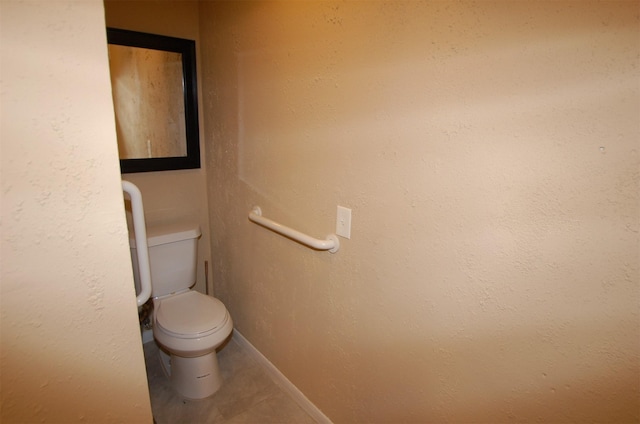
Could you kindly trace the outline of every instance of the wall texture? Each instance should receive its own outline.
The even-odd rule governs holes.
[[[206,182],[206,165],[203,159],[201,169],[124,174],[123,178],[137,185],[142,193],[147,221],[147,225],[159,225],[172,222],[192,222],[200,225],[203,234],[198,247],[198,278],[196,289],[205,293],[205,260],[211,265]],[[199,38],[198,2],[189,0],[151,0],[133,1],[104,0],[107,26],[124,29],[196,40],[196,58],[198,68],[200,63]],[[204,144],[201,130],[201,155],[204,156]],[[199,94],[199,107],[202,111],[202,95]],[[200,112],[200,128],[204,123]],[[211,275],[208,283],[212,289]]]
[[[0,422],[7,423],[134,422],[139,423],[152,421],[137,313],[117,155],[114,114],[111,100],[103,6],[101,1],[62,1],[0,2],[2,76],[1,107],[2,250],[0,367],[1,371]]]
[[[577,2],[423,1],[206,2],[199,4],[210,218],[216,292],[230,310],[238,329],[334,422],[637,422],[640,418],[639,315],[639,105],[638,58],[640,43],[637,1]],[[266,216],[319,237],[334,231],[336,204],[353,208],[352,236],[335,255],[313,251],[248,222],[247,213],[258,204]]]

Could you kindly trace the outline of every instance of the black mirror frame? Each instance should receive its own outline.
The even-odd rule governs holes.
[[[187,155],[182,157],[172,157],[133,159],[120,159],[121,173],[130,173],[201,168],[200,157],[197,88],[195,41],[191,40],[113,28],[107,28],[107,39],[109,44],[145,48],[180,53],[182,58],[183,76],[183,88],[184,94]]]

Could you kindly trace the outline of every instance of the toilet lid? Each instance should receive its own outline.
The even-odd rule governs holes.
[[[195,291],[188,291],[186,293],[175,295],[162,299],[157,306],[156,313],[156,323],[165,330],[177,336],[181,336],[197,335],[201,333],[210,332],[223,325],[227,320],[228,313],[223,303],[217,299],[207,296]]]

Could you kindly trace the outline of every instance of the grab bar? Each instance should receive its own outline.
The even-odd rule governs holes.
[[[141,292],[137,297],[137,305],[140,306],[144,305],[150,297],[152,289],[148,248],[143,205],[141,192],[136,185],[128,181],[122,180],[122,185],[123,191],[130,195],[136,248],[141,288]]]
[[[317,250],[327,250],[331,253],[336,253],[339,249],[340,245],[338,237],[334,234],[328,235],[325,240],[317,239],[293,229],[285,226],[263,216],[260,207],[255,206],[249,214],[249,220],[264,227]]]

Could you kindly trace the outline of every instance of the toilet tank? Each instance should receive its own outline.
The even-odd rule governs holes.
[[[199,226],[195,225],[173,224],[174,225],[154,226],[147,227],[147,234],[151,275],[152,297],[159,297],[192,287],[196,283],[197,273],[197,243],[201,233]],[[140,289],[137,256],[134,238],[130,238],[130,246],[137,294]]]

